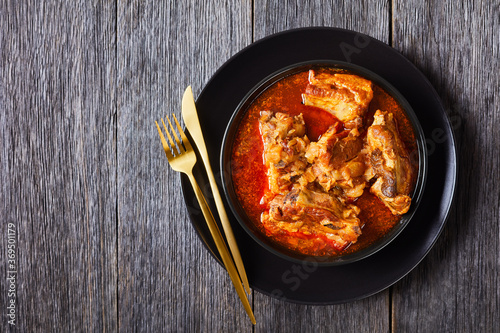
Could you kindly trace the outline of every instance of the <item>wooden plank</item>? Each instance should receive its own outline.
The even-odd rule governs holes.
[[[389,299],[389,292],[385,291],[365,299],[355,302],[331,306],[323,306],[303,305],[284,302],[263,295],[257,292],[254,293],[254,299],[255,313],[257,320],[256,331],[291,332],[389,332],[390,326],[389,308],[390,304]]]
[[[303,27],[320,26],[343,28],[352,30],[369,35],[382,41],[388,43],[389,41],[390,17],[389,6],[386,1],[373,1],[369,3],[354,3],[347,1],[332,0],[324,1],[313,0],[299,1],[290,0],[285,3],[267,0],[256,0],[254,7],[254,40],[259,39],[271,34],[290,29]]]
[[[2,307],[1,332],[60,331],[113,331],[117,329],[116,189],[115,46],[115,3],[108,0],[93,5],[85,1],[56,2],[1,1],[0,6],[0,160],[0,217],[0,260],[1,264],[0,303]],[[12,225],[15,235],[12,239],[14,252],[13,267],[7,266],[8,223]],[[6,319],[6,306],[11,300],[15,300],[15,326],[10,325]],[[7,268],[16,270],[13,286],[15,297],[9,296],[7,289],[11,284],[5,282]]]
[[[175,113],[180,120],[181,98],[185,88],[191,84],[196,97],[214,72],[233,54],[251,42],[251,2],[229,1],[222,3],[187,1],[118,2],[118,132],[117,143],[118,147],[119,281],[119,313],[120,331],[181,332],[242,332],[251,330],[251,325],[226,272],[211,256],[202,244],[190,223],[181,193],[179,174],[171,170],[164,155],[154,121],[165,115]]]
[[[452,1],[433,1],[425,3],[402,1],[394,1],[394,46],[420,68],[435,87],[452,119],[459,148],[459,181],[455,204],[446,227],[437,244],[424,261],[394,289],[393,332],[500,332],[500,263],[497,256],[500,251],[499,213],[500,201],[499,195],[500,181],[497,170],[500,166],[500,157],[498,153],[500,116],[499,42],[500,38],[499,1],[488,2],[478,1],[459,3]]]
[[[254,296],[255,315],[258,320],[256,331],[286,332],[295,331],[333,332],[334,331],[353,332],[357,331],[388,332],[390,328],[389,290],[386,290],[369,298],[356,302],[332,306],[307,306],[288,303],[276,300],[256,292]],[[384,42],[389,42],[389,8],[387,2],[380,1],[361,4],[357,2],[327,1],[288,1],[285,5],[281,2],[262,0],[255,0],[254,27],[254,36],[256,40],[277,32],[293,28],[312,26],[330,26],[350,29],[365,33]]]

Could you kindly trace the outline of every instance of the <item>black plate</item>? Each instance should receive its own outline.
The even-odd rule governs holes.
[[[262,248],[239,225],[226,202],[226,207],[245,265],[251,287],[265,294],[287,301],[308,304],[337,304],[364,298],[389,287],[410,272],[425,256],[435,243],[445,224],[453,199],[456,186],[457,168],[455,142],[450,124],[437,94],[423,74],[412,64],[395,50],[382,42],[362,34],[347,30],[330,28],[307,28],[288,31],[267,37],[252,44],[229,59],[213,76],[199,96],[196,104],[213,170],[220,181],[219,156],[225,128],[238,104],[253,87],[265,77],[282,68],[299,62],[328,59],[350,62],[366,68],[380,75],[395,87],[408,101],[419,119],[425,135],[428,151],[428,179],[422,200],[411,222],[395,240],[374,255],[348,265],[325,267],[309,261],[301,264],[283,259]],[[216,259],[221,262],[202,215],[187,177],[181,176],[183,194],[192,223],[203,242]],[[206,176],[199,162],[194,172],[214,212],[216,211]]]

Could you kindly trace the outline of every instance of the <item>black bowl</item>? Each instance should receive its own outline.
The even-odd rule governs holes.
[[[344,62],[328,60],[316,60],[292,65],[282,69],[268,76],[247,93],[234,112],[228,124],[224,135],[220,159],[222,175],[222,184],[227,200],[232,211],[237,220],[246,232],[261,246],[272,253],[288,260],[299,262],[309,261],[321,266],[328,266],[345,264],[360,260],[375,253],[387,245],[396,238],[411,220],[421,200],[427,173],[427,153],[424,134],[419,122],[409,103],[391,84],[378,75],[362,67]],[[355,252],[348,253],[344,255],[328,256],[308,256],[289,249],[280,245],[263,234],[249,218],[238,200],[232,179],[231,162],[231,155],[233,142],[240,123],[248,108],[260,94],[272,85],[287,76],[321,66],[343,69],[370,80],[388,92],[401,106],[412,125],[416,139],[418,156],[418,176],[412,195],[412,203],[408,212],[402,216],[399,222],[389,232],[372,244]]]

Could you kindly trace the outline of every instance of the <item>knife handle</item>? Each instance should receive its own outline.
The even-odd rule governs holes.
[[[195,194],[212,236],[214,240],[220,255],[240,299],[252,323],[255,325],[256,321],[254,315],[243,287],[237,270],[227,247],[216,223],[214,217],[198,184],[192,174],[187,174],[194,190]]]

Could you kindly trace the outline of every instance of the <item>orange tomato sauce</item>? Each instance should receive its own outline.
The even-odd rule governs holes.
[[[234,187],[239,201],[250,219],[265,236],[266,233],[260,222],[260,216],[267,207],[260,202],[268,185],[266,171],[263,161],[263,144],[259,130],[259,116],[261,111],[285,112],[291,115],[297,115],[302,113],[306,127],[306,134],[311,141],[315,141],[333,124],[338,121],[333,115],[321,109],[303,104],[301,94],[305,91],[308,81],[308,71],[304,71],[286,77],[275,83],[257,97],[248,108],[239,126],[232,149],[231,170]],[[362,210],[358,216],[362,224],[362,234],[355,243],[337,254],[343,254],[355,252],[368,246],[382,237],[400,221],[401,216],[394,216],[384,204],[366,188],[363,195],[352,202]],[[410,122],[406,117],[402,108],[393,97],[380,87],[374,84],[374,95],[364,121],[365,129],[373,120],[373,115],[377,109],[392,112],[395,116],[402,139],[410,153],[416,149],[415,136]],[[305,251],[302,253],[312,255]],[[282,245],[286,242],[278,242]]]

